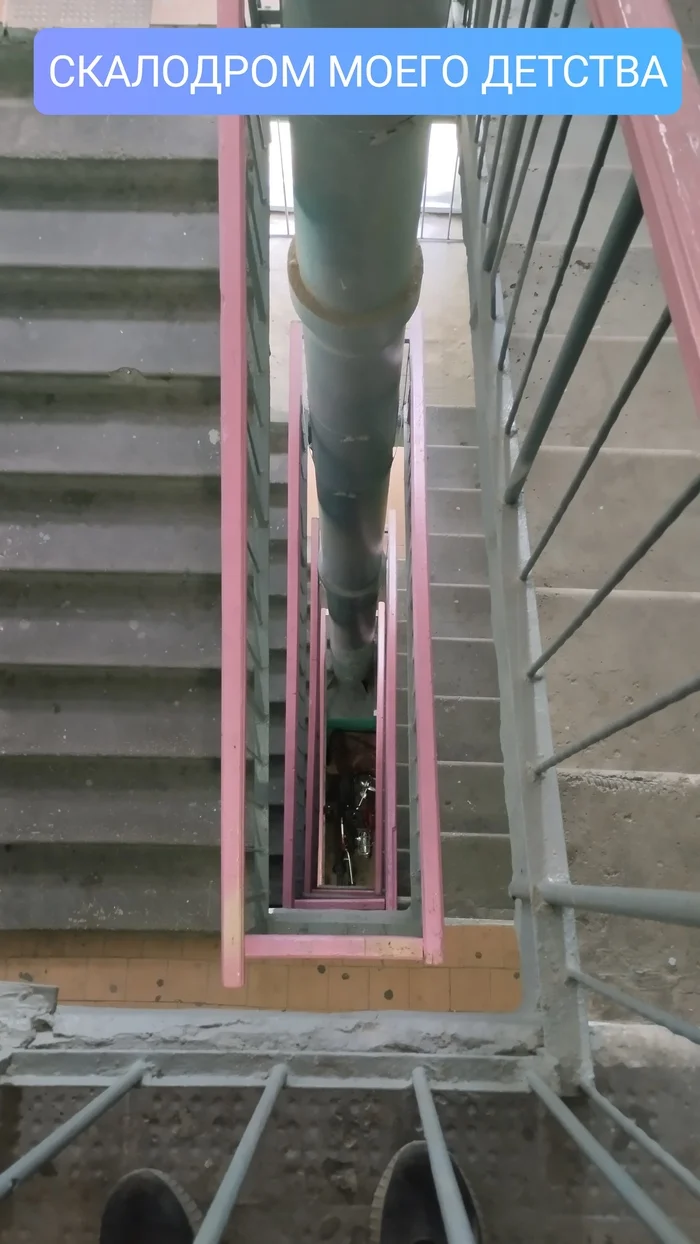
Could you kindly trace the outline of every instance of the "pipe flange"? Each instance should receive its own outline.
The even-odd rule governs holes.
[[[293,306],[303,325],[328,349],[346,357],[357,357],[381,351],[393,345],[401,334],[418,306],[423,276],[424,266],[422,250],[417,243],[409,285],[385,306],[363,313],[339,311],[321,304],[304,283],[299,266],[296,249],[296,239],[292,239],[288,256],[288,278]]]

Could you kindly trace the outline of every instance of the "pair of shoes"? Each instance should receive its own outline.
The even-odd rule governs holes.
[[[172,1179],[158,1171],[143,1169],[130,1173],[118,1182],[108,1198],[101,1220],[99,1244],[193,1244],[203,1217],[194,1202]]]
[[[448,1244],[431,1170],[426,1142],[416,1141],[406,1145],[394,1156],[378,1184],[370,1214],[370,1244]],[[480,1211],[473,1193],[457,1164],[453,1160],[453,1169],[476,1244],[484,1244],[484,1233]]]

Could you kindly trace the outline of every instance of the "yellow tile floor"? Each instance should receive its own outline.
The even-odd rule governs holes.
[[[57,987],[61,1004],[176,1007],[197,1006],[323,1012],[370,1010],[398,1010],[511,1013],[520,1007],[521,993],[518,946],[514,926],[508,923],[448,922],[445,928],[445,962],[439,967],[358,961],[257,960],[247,963],[245,987],[238,990],[224,989],[220,983],[219,938],[120,934],[0,934],[0,980],[33,982]]]

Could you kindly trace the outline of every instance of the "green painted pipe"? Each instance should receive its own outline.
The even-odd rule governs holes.
[[[334,672],[342,683],[363,679],[371,664],[389,484],[396,435],[405,327],[418,303],[423,271],[422,254],[416,240],[428,157],[429,125],[427,118],[406,117],[299,117],[291,120],[295,207],[295,237],[290,248],[288,267],[293,303],[303,325],[311,438],[320,509],[320,572],[330,614],[329,632]],[[285,27],[445,27],[451,0],[284,0],[282,16]]]

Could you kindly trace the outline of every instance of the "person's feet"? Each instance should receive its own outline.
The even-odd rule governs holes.
[[[392,1159],[377,1187],[370,1215],[370,1244],[446,1244],[446,1237],[431,1171],[426,1142],[417,1141],[404,1146]],[[453,1167],[476,1244],[483,1244],[483,1230],[477,1205],[473,1194],[462,1173],[453,1160]]]
[[[192,1244],[201,1221],[201,1214],[192,1200],[171,1178],[157,1171],[144,1169],[131,1172],[116,1184],[106,1202],[101,1221],[99,1244]]]

